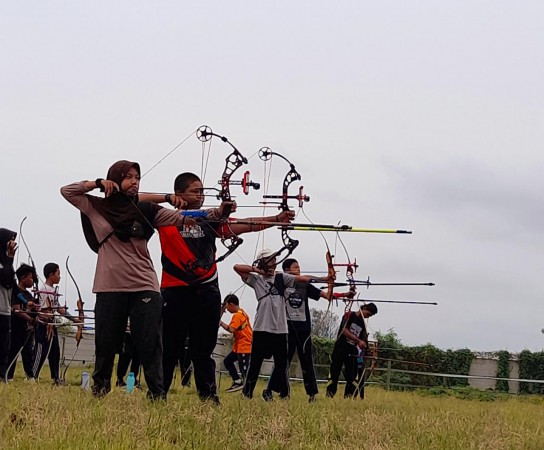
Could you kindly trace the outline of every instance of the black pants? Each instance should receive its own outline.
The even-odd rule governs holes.
[[[171,385],[175,368],[179,360],[180,350],[185,344],[186,337],[189,337],[189,347],[190,359],[193,364],[195,384],[199,397],[203,400],[215,397],[217,393],[215,373],[216,365],[212,355],[216,345],[220,318],[221,298],[218,284],[215,282],[197,287],[180,287],[164,289],[162,293],[165,303],[163,313],[163,332],[164,352],[163,356],[164,378],[164,385],[167,393]]]
[[[263,361],[272,355],[274,362],[274,370],[273,375],[277,378],[278,388],[281,397],[285,398],[289,397],[289,383],[287,357],[287,334],[277,334],[259,331],[253,331],[253,336],[252,349],[247,377],[243,390],[243,394],[247,397],[252,398]]]
[[[9,363],[10,336],[11,334],[11,315],[0,315],[0,380],[3,381],[6,377],[6,373]]]
[[[313,361],[313,344],[310,335],[311,331],[297,331],[290,328],[288,336],[288,364],[290,365],[296,350],[298,356],[302,371],[304,385],[307,395],[314,395],[318,393],[318,389]],[[280,388],[278,380],[280,374],[274,370],[273,371],[266,388],[278,392]]]
[[[134,375],[138,383],[139,381],[139,374],[140,364],[138,356],[130,333],[126,332],[123,338],[122,348],[119,353],[119,357],[117,367],[117,377],[118,381],[123,381],[130,364],[131,370],[130,370]]]
[[[130,318],[132,340],[144,370],[144,374],[148,389],[147,396],[152,399],[158,399],[165,398],[162,373],[162,341],[161,337],[162,299],[159,293],[152,291],[142,291],[140,292],[110,292],[97,294],[95,309],[95,352],[96,356],[95,367],[92,377],[94,382],[92,389],[94,396],[102,396],[111,390],[111,380],[115,355],[121,346],[127,325],[128,318]]]
[[[357,387],[354,383],[357,372],[357,351],[356,346],[345,343],[337,342],[333,350],[331,357],[331,363],[327,388],[327,396],[332,397],[336,394],[340,374],[344,366],[344,375],[346,383],[344,394],[345,397],[350,397],[354,395]]]
[[[46,359],[48,359],[50,372],[52,381],[56,381],[60,379],[60,346],[58,336],[58,331],[56,327],[52,328],[52,335],[48,331],[49,325],[38,323],[35,332],[35,351],[33,369],[33,376],[38,379]]]
[[[26,322],[13,325],[12,332],[9,356],[9,363],[13,363],[12,364],[8,372],[8,379],[13,378],[15,369],[19,352],[22,356],[23,368],[27,378],[34,378],[33,368],[34,356],[34,328],[27,329]]]
[[[231,351],[224,359],[224,363],[225,367],[229,373],[233,381],[241,379],[235,366],[235,362],[238,362],[238,364],[242,378],[244,381],[246,377],[250,359],[250,354],[236,353]]]

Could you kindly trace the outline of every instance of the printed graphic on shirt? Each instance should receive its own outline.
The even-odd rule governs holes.
[[[348,330],[353,334],[356,336],[359,336],[363,329],[361,326],[356,323],[351,323]],[[356,344],[356,342],[348,338],[346,339],[349,344],[354,345]]]
[[[190,239],[201,238],[206,236],[204,232],[200,226],[199,225],[196,225],[192,226],[184,226],[182,230],[180,230],[180,234],[182,238]]]
[[[286,305],[288,317],[289,321],[305,322],[307,318],[306,317],[306,309],[304,303],[304,299],[302,294],[299,289],[293,288],[286,288],[285,292],[287,304]]]

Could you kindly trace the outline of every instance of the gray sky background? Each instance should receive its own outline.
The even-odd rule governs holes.
[[[538,1],[372,2],[360,1],[195,2],[104,2],[4,2],[0,18],[2,175],[0,179],[2,226],[17,230],[22,217],[28,216],[23,232],[39,267],[52,260],[63,263],[67,255],[89,306],[95,301],[91,289],[95,258],[84,242],[77,211],[59,196],[60,185],[105,176],[108,167],[118,159],[136,160],[146,170],[203,123],[228,138],[249,158],[263,145],[284,154],[297,166],[311,200],[304,208],[311,221],[367,227],[412,229],[413,235],[342,234],[350,255],[359,261],[358,279],[370,275],[373,281],[437,282],[437,287],[377,287],[363,292],[369,298],[439,301],[439,307],[380,304],[380,314],[369,322],[373,330],[395,329],[404,343],[414,345],[430,342],[442,348],[468,347],[475,350],[540,350],[544,347],[542,285],[544,230],[542,207],[544,71],[543,44],[544,5]],[[142,180],[141,191],[170,191],[177,173],[201,170],[201,145],[194,136]],[[325,246],[319,233],[294,233],[302,242],[295,254],[305,269],[325,270]],[[247,235],[243,247],[219,266],[222,294],[240,287],[231,265],[250,260],[263,243]],[[206,186],[219,180],[229,148],[215,141],[207,170]],[[273,163],[269,193],[279,193],[287,167],[279,160]],[[254,179],[263,180],[263,163],[254,155],[248,167]],[[251,289],[243,289],[242,302],[253,317],[256,303]],[[279,231],[265,232],[265,246],[279,248]],[[235,186],[239,205],[258,203],[257,192],[243,199]],[[149,245],[158,269],[160,252],[156,236]],[[260,216],[262,210],[242,208],[236,216]],[[68,284],[68,304],[74,304],[74,289]],[[330,247],[335,248],[334,234],[326,234]],[[345,261],[344,251],[337,247],[338,262]],[[26,250],[20,248],[19,262],[26,260]]]

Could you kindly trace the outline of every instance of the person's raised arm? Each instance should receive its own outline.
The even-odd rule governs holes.
[[[156,203],[156,204],[167,203],[177,209],[184,209],[187,205],[187,203],[181,196],[173,194],[151,193],[138,193],[139,201],[144,201]]]
[[[248,279],[250,274],[254,273],[262,275],[266,275],[268,273],[261,269],[256,266],[252,266],[244,264],[237,264],[233,266],[234,271],[242,278],[242,279],[245,283]]]
[[[258,232],[278,225],[285,222],[287,224],[293,220],[295,216],[295,212],[290,210],[286,211],[283,211],[275,216],[257,217],[238,219],[234,219],[248,223],[237,223],[229,224],[229,226],[225,232],[226,237],[233,235],[238,235],[250,232]]]

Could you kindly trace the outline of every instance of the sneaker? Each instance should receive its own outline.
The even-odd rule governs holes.
[[[229,393],[238,391],[242,389],[243,387],[243,383],[241,380],[237,380],[233,382],[233,383],[227,390],[226,388],[226,392],[230,392]]]
[[[272,391],[268,389],[264,389],[262,393],[262,398],[265,402],[269,402],[273,401],[273,395]]]
[[[314,403],[316,400],[316,396],[314,395],[309,395],[308,400],[309,403]]]
[[[53,385],[56,386],[67,386],[67,383],[63,380],[59,379],[55,379],[54,381],[53,379]]]

